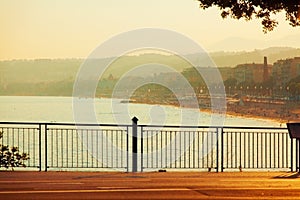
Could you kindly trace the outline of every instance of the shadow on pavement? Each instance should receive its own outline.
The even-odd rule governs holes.
[[[295,179],[300,177],[300,173],[298,172],[293,173],[289,172],[290,173],[287,173],[273,177],[275,179]]]

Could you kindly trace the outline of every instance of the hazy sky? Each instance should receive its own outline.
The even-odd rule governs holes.
[[[88,56],[90,52],[100,44],[111,37],[122,32],[145,27],[169,29],[183,34],[194,40],[209,51],[224,50],[249,50],[255,48],[264,48],[268,46],[290,46],[294,44],[295,48],[300,43],[300,39],[294,43],[293,38],[297,40],[300,35],[300,28],[292,28],[284,19],[284,14],[277,16],[280,24],[273,32],[266,34],[263,33],[260,21],[256,20],[248,22],[241,20],[228,19],[224,20],[220,17],[220,13],[215,7],[204,11],[199,9],[198,2],[194,0],[78,0],[28,0],[24,1],[16,0],[0,0],[0,60],[11,59],[44,58],[68,58],[77,57],[84,58]],[[236,44],[228,45],[227,41],[245,41],[245,44]]]

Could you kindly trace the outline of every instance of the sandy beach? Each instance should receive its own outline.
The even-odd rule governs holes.
[[[285,102],[280,104],[276,103],[268,103],[264,102],[252,101],[247,100],[243,101],[243,104],[237,103],[231,104],[227,98],[226,110],[225,112],[227,116],[235,116],[249,118],[262,119],[271,120],[276,122],[280,124],[284,124],[288,122],[296,122],[300,121],[300,107],[299,102]],[[154,104],[175,106],[180,107],[178,101],[171,100],[167,98],[163,99],[159,98],[150,98],[152,99],[146,98],[134,97],[135,102],[138,103]],[[201,104],[199,104],[199,109],[203,112],[212,112],[212,111],[209,105],[210,103],[210,99],[201,99]]]

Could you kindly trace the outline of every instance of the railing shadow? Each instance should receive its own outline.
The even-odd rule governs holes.
[[[295,172],[293,173],[290,172],[286,173],[273,177],[273,179],[293,179],[300,178],[300,173],[299,172]]]

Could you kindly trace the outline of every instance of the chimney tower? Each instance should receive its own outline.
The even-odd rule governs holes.
[[[264,82],[268,80],[269,78],[268,67],[267,58],[265,55],[264,59],[263,74],[263,80]]]

